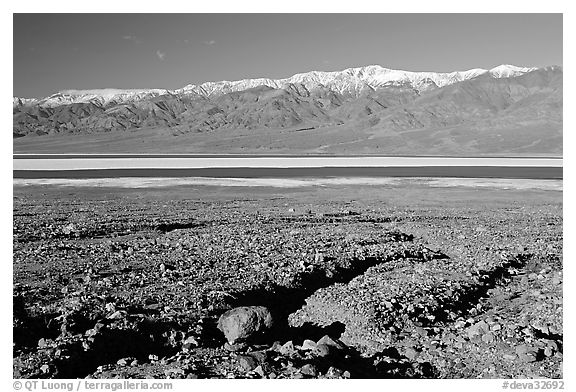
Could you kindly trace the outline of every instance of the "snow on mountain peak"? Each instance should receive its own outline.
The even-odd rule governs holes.
[[[415,72],[389,69],[378,65],[370,65],[361,67],[349,68],[342,71],[313,71],[295,74],[291,77],[280,79],[257,78],[234,81],[208,82],[198,85],[191,84],[181,89],[173,91],[176,93],[195,93],[206,96],[218,95],[263,85],[275,88],[281,88],[288,84],[303,84],[308,90],[319,86],[323,86],[340,93],[357,95],[366,89],[393,85],[406,86],[413,88],[419,91],[441,87],[475,77],[490,71],[483,69],[472,69],[465,71],[459,71],[447,73],[429,72]],[[493,69],[492,76],[497,77],[504,77],[515,76],[534,69],[509,66],[501,66]]]
[[[158,89],[127,89],[105,88],[101,89],[96,89],[78,90],[74,89],[64,90],[60,91],[61,94],[74,95],[86,95],[91,94],[105,96],[111,96],[125,94],[135,94],[153,91],[161,92],[166,90]]]
[[[32,100],[14,98],[14,106],[32,104],[50,107],[74,103],[91,103],[103,105],[111,103],[124,103],[165,94],[197,94],[205,97],[224,94],[261,86],[266,86],[274,88],[282,88],[287,85],[302,85],[309,90],[322,86],[343,94],[358,95],[367,89],[375,89],[387,86],[404,86],[420,91],[433,89],[473,78],[487,73],[496,78],[506,78],[520,75],[537,69],[504,64],[488,70],[477,68],[464,71],[458,71],[446,73],[432,72],[416,72],[390,69],[377,65],[371,65],[346,69],[341,71],[313,71],[295,74],[289,78],[279,79],[260,78],[231,81],[206,82],[199,85],[190,84],[182,88],[170,91],[165,89],[116,89],[110,88],[86,90],[64,90],[45,98],[37,100]]]
[[[521,74],[536,70],[537,68],[531,67],[533,68],[521,67],[507,64],[503,64],[489,70],[490,74],[495,77],[500,78],[504,78],[517,76]]]
[[[167,89],[123,89],[105,88],[103,89],[77,90],[72,89],[68,90],[63,90],[37,101],[38,104],[45,107],[53,107],[66,104],[79,103],[92,103],[102,105],[106,105],[110,103],[116,103],[116,104],[128,102],[152,96],[156,96],[168,93]]]

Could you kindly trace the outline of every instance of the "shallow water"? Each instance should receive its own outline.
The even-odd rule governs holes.
[[[426,187],[438,187],[455,188],[459,187],[474,188],[487,188],[524,190],[540,190],[563,191],[563,180],[510,179],[444,178],[404,178],[400,177],[392,178],[363,177],[321,178],[218,178],[196,177],[176,178],[124,177],[126,178],[52,179],[43,178],[29,179],[13,179],[14,186],[32,186],[36,185],[68,187],[129,188],[150,188],[204,186],[231,187],[261,187],[284,188],[355,186],[393,187],[411,185],[416,185]]]

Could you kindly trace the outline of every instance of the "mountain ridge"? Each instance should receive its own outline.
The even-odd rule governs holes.
[[[73,89],[62,90],[43,98],[33,98],[13,97],[13,107],[25,105],[37,105],[45,107],[53,107],[65,104],[95,102],[105,105],[112,102],[119,103],[130,102],[150,96],[155,96],[163,94],[197,94],[207,97],[243,90],[263,85],[275,88],[281,88],[287,84],[304,84],[308,89],[320,85],[330,88],[337,92],[358,95],[363,89],[383,87],[387,84],[407,84],[419,91],[443,86],[472,78],[487,73],[496,78],[516,76],[535,70],[537,67],[521,67],[503,64],[489,70],[478,68],[464,71],[444,72],[416,72],[390,69],[376,65],[348,68],[341,71],[312,71],[294,74],[290,77],[278,79],[262,78],[251,78],[232,81],[208,81],[198,85],[190,84],[178,89],[118,89],[112,88],[80,90]]]
[[[468,155],[483,154],[562,154],[563,69],[559,65],[530,69],[502,65],[486,72],[474,70],[465,74],[442,74],[434,79],[425,74],[413,75],[367,66],[337,74],[301,74],[278,87],[262,84],[263,79],[237,86],[220,85],[221,89],[214,93],[216,84],[203,86],[204,90],[178,93],[173,90],[81,90],[85,101],[50,106],[30,105],[19,99],[13,110],[13,126],[14,146],[21,152],[46,151],[47,145],[56,152],[88,151],[92,142],[99,152],[193,152],[267,153],[420,154]],[[331,81],[341,81],[341,90],[330,85]],[[65,94],[55,96],[61,103]]]

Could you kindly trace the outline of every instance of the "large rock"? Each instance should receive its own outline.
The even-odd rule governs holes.
[[[234,344],[237,342],[252,340],[261,335],[271,328],[273,323],[272,315],[267,308],[260,306],[250,306],[248,307],[240,307],[232,309],[222,314],[218,321],[218,329],[222,331],[230,344]]]

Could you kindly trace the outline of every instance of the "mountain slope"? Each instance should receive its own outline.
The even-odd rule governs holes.
[[[423,154],[464,155],[501,154],[545,154],[560,155],[562,151],[562,67],[550,67],[535,69],[501,66],[488,71],[480,70],[440,74],[393,71],[375,65],[338,72],[299,74],[280,82],[268,79],[233,82],[210,83],[174,91],[162,90],[136,90],[129,92],[108,89],[104,95],[94,91],[54,95],[34,103],[14,98],[13,115],[14,150],[38,149],[45,138],[33,137],[40,135],[55,135],[63,140],[71,135],[108,135],[94,137],[112,144],[118,139],[137,140],[136,146],[122,146],[129,153],[136,149],[184,152],[276,152]],[[79,102],[54,106],[54,99],[75,97]],[[156,141],[149,147],[145,138]]]

